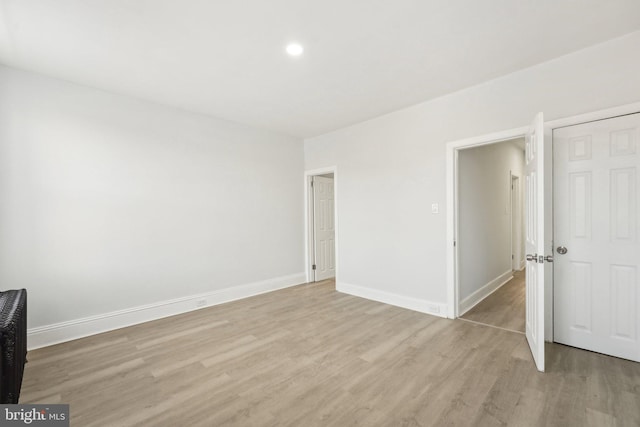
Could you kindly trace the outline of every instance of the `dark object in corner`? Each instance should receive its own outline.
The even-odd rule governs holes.
[[[0,291],[0,404],[18,404],[26,359],[27,347],[27,289]]]

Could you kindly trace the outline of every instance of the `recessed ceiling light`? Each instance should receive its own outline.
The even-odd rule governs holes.
[[[304,47],[299,44],[295,43],[291,43],[286,47],[286,51],[289,55],[294,56],[300,56],[304,51]]]

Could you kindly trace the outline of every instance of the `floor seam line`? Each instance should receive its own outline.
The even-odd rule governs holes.
[[[523,335],[525,335],[525,333],[520,331],[515,330],[501,327],[480,322],[459,317],[458,320],[460,320],[471,323],[483,326],[489,327],[506,331]]]

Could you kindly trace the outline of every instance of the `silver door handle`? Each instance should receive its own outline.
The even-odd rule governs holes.
[[[562,246],[558,246],[556,250],[557,250],[558,253],[563,255],[567,253],[568,251],[566,247]]]
[[[532,254],[527,254],[526,256],[526,260],[529,261],[533,261],[537,262],[538,258],[537,254],[531,255]]]

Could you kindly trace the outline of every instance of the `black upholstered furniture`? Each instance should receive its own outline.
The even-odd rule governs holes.
[[[0,292],[0,404],[18,404],[27,352],[27,293],[25,289]]]

